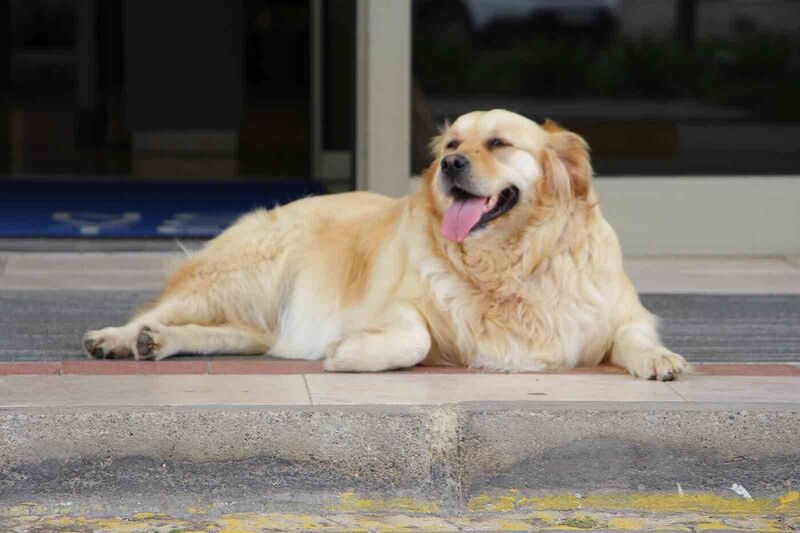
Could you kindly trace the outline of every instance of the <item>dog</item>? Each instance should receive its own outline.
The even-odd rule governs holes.
[[[87,332],[82,341],[87,355],[96,358],[164,359],[176,354],[269,354],[281,358],[323,360],[326,371],[369,372],[423,365],[461,366],[508,371],[558,370],[609,362],[640,378],[668,381],[689,368],[684,358],[666,348],[659,339],[656,318],[644,308],[623,269],[621,247],[613,230],[602,216],[592,184],[592,171],[587,143],[580,136],[548,121],[541,125],[507,110],[470,112],[449,125],[431,143],[434,159],[418,191],[399,200],[363,191],[307,198],[270,210],[260,209],[248,214],[183,261],[172,274],[158,299],[125,325]]]

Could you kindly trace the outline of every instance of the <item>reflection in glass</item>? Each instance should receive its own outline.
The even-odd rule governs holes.
[[[518,111],[536,120],[551,118],[584,135],[592,145],[598,174],[795,174],[800,172],[800,40],[800,3],[789,0],[461,0],[451,1],[415,0],[413,22],[413,124],[415,141],[433,134],[436,123],[470,110],[503,107]],[[414,169],[419,171],[428,160],[423,143],[414,142]]]

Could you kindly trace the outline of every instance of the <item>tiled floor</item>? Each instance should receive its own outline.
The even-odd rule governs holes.
[[[50,406],[72,406],[105,405],[110,406],[133,405],[213,405],[219,404],[248,405],[308,405],[309,401],[303,375],[250,375],[222,376],[200,375],[130,375],[126,376],[18,376],[0,377],[0,407]]]
[[[676,381],[669,385],[688,402],[780,402],[797,403],[800,399],[800,376],[766,376],[757,378],[742,376],[727,376],[723,378],[708,376],[693,376],[689,379]]]
[[[682,401],[681,397],[666,384],[638,380],[622,375],[535,375],[501,375],[495,374],[437,375],[433,374],[409,375],[385,374],[381,375],[347,374],[342,375],[317,374],[305,376],[313,404],[435,404],[477,401],[524,401],[535,400],[558,401]]]
[[[772,257],[630,257],[625,259],[625,269],[640,292],[657,293],[749,294],[800,294],[800,264],[788,258]]]
[[[414,405],[483,402],[545,401],[550,402],[665,402],[673,403],[702,402],[749,403],[772,402],[800,404],[800,376],[684,376],[672,383],[642,381],[623,374],[513,374],[393,374],[198,375],[56,376],[0,376],[0,408],[48,406],[259,405]]]
[[[637,381],[616,368],[578,369],[563,374],[494,374],[462,369],[420,368],[384,374],[323,374],[320,362],[219,358],[215,359],[179,359],[155,363],[147,361],[94,361],[89,359],[0,363],[0,405],[97,402],[110,405],[153,402],[158,404],[207,403],[278,404],[361,404],[368,403],[417,404],[471,401],[508,401],[531,400],[564,401],[591,400],[620,401],[800,401],[800,366],[783,364],[731,365],[697,365],[695,374],[669,384]],[[17,291],[29,302],[33,291],[54,290],[61,294],[76,291],[105,291],[103,295],[122,290],[127,294],[143,294],[157,290],[170,263],[181,257],[179,253],[148,252],[144,253],[0,253],[0,291]],[[626,268],[640,291],[651,293],[677,293],[800,294],[800,261],[796,258],[627,258]],[[70,339],[80,334],[61,324]]]
[[[135,253],[89,253],[85,254],[65,253],[17,253],[5,254],[5,268],[0,270],[0,289],[42,290],[47,289],[90,290],[118,289],[127,290],[154,290],[159,288],[171,265],[182,256],[178,253],[144,252]]]

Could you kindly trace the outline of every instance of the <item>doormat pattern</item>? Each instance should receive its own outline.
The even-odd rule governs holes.
[[[244,213],[258,207],[273,207],[307,196],[325,193],[324,187],[314,182],[270,182],[264,183],[242,182],[7,182],[0,184],[0,237],[43,237],[58,238],[81,237],[136,238],[171,237],[189,237],[202,238],[215,236]]]

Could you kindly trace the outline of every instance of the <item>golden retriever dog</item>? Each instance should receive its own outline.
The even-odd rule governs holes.
[[[549,370],[595,365],[606,360],[641,378],[671,380],[688,366],[683,358],[661,345],[656,318],[642,306],[634,287],[623,270],[621,249],[615,234],[602,215],[592,185],[592,172],[587,145],[581,137],[550,122],[541,125],[505,110],[464,114],[431,143],[435,158],[419,191],[398,200],[363,191],[303,199],[278,208],[252,212],[181,262],[157,300],[126,325],[87,332],[83,340],[87,354],[96,358],[164,359],[176,354],[265,354],[292,359],[322,359],[328,371],[379,371],[416,365],[453,365],[509,371]]]

